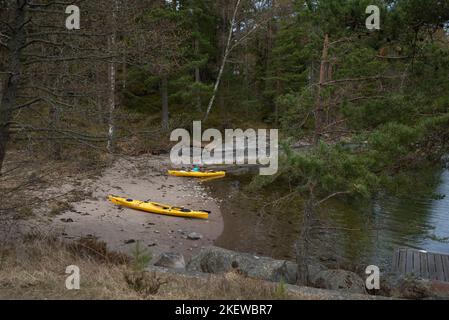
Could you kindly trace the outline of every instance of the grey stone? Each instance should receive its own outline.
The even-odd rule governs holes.
[[[300,287],[295,285],[285,284],[285,290],[295,298],[306,300],[385,300],[389,298],[380,296],[376,296],[353,294],[341,291],[334,291],[319,289],[308,287]],[[186,281],[194,280],[195,282],[200,281],[205,286],[210,284],[211,279],[222,279],[220,275],[212,275],[195,271],[183,270],[177,270],[169,269],[153,266],[149,266],[145,271],[151,272],[155,272],[158,274],[166,274],[183,279]]]
[[[410,276],[405,276],[397,274],[382,274],[380,280],[381,278],[381,289],[380,294],[387,296],[398,298],[409,299],[422,299],[431,297],[435,294],[432,293],[432,286],[431,281],[425,280]]]
[[[204,237],[202,235],[195,232],[190,233],[187,237],[190,240],[200,240]]]
[[[365,283],[361,277],[354,273],[349,271],[343,270],[322,270],[313,275],[310,275],[309,280],[311,286],[318,288],[332,290],[342,290],[351,293],[355,293],[362,294],[366,293],[366,289]]]
[[[256,257],[250,254],[240,253],[216,247],[206,247],[201,250],[199,254],[193,257],[187,265],[187,270],[198,272],[213,273],[211,274],[225,273],[236,269],[243,274],[253,278],[276,282],[281,281],[291,284],[296,284],[297,274],[297,268],[295,263],[283,260],[277,260],[265,257]]]
[[[165,252],[167,253],[162,253],[158,260],[157,261],[154,265],[160,267],[162,267],[174,269],[185,269],[186,265],[185,260],[182,254],[177,253],[173,252]]]

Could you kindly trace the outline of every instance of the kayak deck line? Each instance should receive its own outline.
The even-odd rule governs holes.
[[[208,217],[211,212],[206,210],[200,210],[196,211],[182,207],[172,206],[155,202],[135,200],[130,198],[124,198],[112,195],[109,195],[108,198],[111,202],[117,205],[133,209],[150,213],[171,216],[187,218],[208,219]]]

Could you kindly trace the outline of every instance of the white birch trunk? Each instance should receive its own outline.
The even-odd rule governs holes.
[[[206,121],[209,115],[215,100],[218,89],[221,82],[221,80],[224,70],[230,51],[230,47],[232,39],[236,18],[241,1],[242,0],[237,0],[232,19],[229,33],[227,41],[224,55],[217,79],[214,87],[213,94],[209,102],[206,114],[204,120],[205,121]]]

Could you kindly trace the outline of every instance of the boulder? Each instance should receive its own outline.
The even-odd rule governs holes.
[[[313,287],[324,289],[333,290],[342,290],[351,293],[363,294],[366,293],[365,287],[365,283],[360,276],[352,272],[343,270],[323,270],[311,275],[309,279],[310,283]]]
[[[296,284],[297,276],[297,268],[295,263],[283,260],[277,260],[265,257],[260,257],[249,254],[236,252],[216,247],[208,247],[202,249],[199,254],[193,257],[186,267],[188,271],[202,272],[216,274],[229,272],[233,270],[252,278],[276,282],[283,281],[289,284]]]
[[[405,276],[398,274],[382,274],[381,277],[381,289],[380,294],[387,296],[396,298],[411,299],[423,299],[431,297],[435,294],[432,293],[432,285],[431,281],[420,279],[416,277],[410,276]]]
[[[157,261],[154,265],[160,267],[175,269],[185,269],[186,265],[185,260],[182,254],[171,252],[165,252],[167,253],[162,253],[158,260]]]

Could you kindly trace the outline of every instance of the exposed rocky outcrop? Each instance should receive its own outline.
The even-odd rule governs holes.
[[[347,292],[354,293],[362,294],[366,293],[365,288],[365,283],[360,276],[352,272],[344,270],[323,270],[311,275],[309,280],[311,286],[318,288],[333,290],[343,290]]]
[[[236,252],[216,247],[208,247],[201,250],[201,252],[191,260],[187,266],[187,270],[192,271],[216,274],[229,272],[233,270],[245,275],[253,278],[276,282],[283,281],[288,284],[297,284],[297,264],[289,261],[272,259],[267,257],[260,257],[249,254]],[[328,270],[317,263],[316,265],[309,265],[309,277],[310,285],[319,288],[333,290],[341,290],[352,293],[365,294],[365,284],[361,277],[352,272],[343,270]]]
[[[381,277],[381,289],[380,293],[387,296],[406,299],[422,299],[429,298],[435,295],[432,291],[432,285],[431,281],[417,278],[409,276],[406,277],[401,275],[393,274],[383,274]]]
[[[192,273],[199,275],[237,273],[251,278],[274,282],[282,282],[292,285],[297,285],[297,265],[293,262],[257,256],[251,254],[236,252],[216,247],[208,247],[202,249],[200,253],[192,258],[188,264],[185,272]],[[449,283],[437,282],[391,274],[381,274],[381,290],[369,293],[376,296],[380,296],[407,299],[449,298]],[[334,291],[336,295],[340,294],[364,295],[368,294],[363,278],[354,272],[340,269],[331,269],[319,263],[308,266],[310,287]]]
[[[355,294],[338,290],[328,290],[285,284],[285,292],[289,297],[290,299],[313,300],[382,300],[390,298],[379,296],[372,296],[364,294]],[[155,272],[158,274],[169,274],[174,276],[183,278],[187,281],[200,281],[204,283],[204,285],[208,285],[212,282],[217,281],[223,281],[223,275],[206,274],[206,273],[183,270],[178,270],[162,268],[161,267],[149,266],[147,269],[148,272]],[[261,285],[263,285],[264,281],[261,281]]]
[[[208,247],[202,249],[200,253],[191,259],[187,266],[187,270],[192,271],[216,274],[219,273],[224,273],[235,270],[242,274],[253,278],[276,282],[283,281],[290,284],[296,284],[297,274],[297,268],[295,263],[283,260],[277,260],[265,257],[259,257],[254,255],[236,252],[216,247]]]

